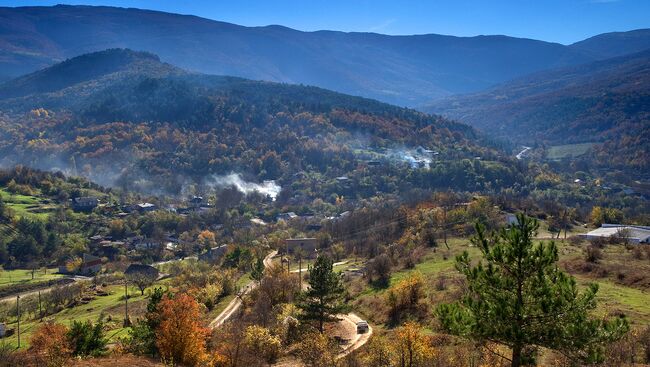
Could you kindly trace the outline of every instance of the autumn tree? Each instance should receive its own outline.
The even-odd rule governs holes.
[[[348,307],[341,301],[345,292],[340,273],[333,272],[333,261],[324,255],[319,255],[309,273],[309,288],[301,296],[298,306],[302,311],[301,319],[307,321],[314,321],[318,322],[318,329],[322,334],[325,321],[326,322],[339,320],[334,316],[345,311]]]
[[[204,230],[199,233],[197,240],[201,245],[204,249],[209,249],[215,247],[217,243],[216,242],[216,238],[214,233],[208,230]]]
[[[262,360],[270,365],[276,362],[276,361],[279,356],[281,348],[281,342],[280,338],[272,334],[268,329],[261,326],[254,325],[246,328],[245,335],[245,343],[249,353],[258,360]]]
[[[422,332],[421,328],[415,323],[409,322],[396,330],[395,335],[394,342],[396,365],[402,367],[414,367],[423,366],[427,359],[434,355],[434,351],[428,338]]]
[[[477,233],[472,239],[472,244],[479,248],[485,260],[474,265],[466,252],[456,258],[456,268],[467,277],[467,293],[460,302],[438,306],[437,313],[444,329],[451,333],[480,341],[496,342],[511,348],[512,354],[510,360],[513,367],[521,366],[529,356],[523,352],[533,347],[543,347],[560,351],[565,354],[592,362],[602,360],[602,346],[606,343],[621,337],[628,329],[627,320],[618,317],[611,321],[594,318],[588,314],[596,307],[597,285],[592,284],[582,292],[578,291],[574,278],[563,273],[557,266],[558,250],[553,242],[532,244],[539,225],[537,221],[519,214],[517,223],[490,235],[486,234],[483,226],[477,225]]]
[[[303,340],[298,346],[297,353],[300,359],[306,366],[311,367],[336,366],[337,346],[335,342],[322,333],[313,333],[305,336]]]
[[[37,328],[30,340],[31,348],[31,352],[35,360],[36,366],[57,367],[64,366],[71,356],[73,351],[66,337],[68,330],[64,325],[46,322]]]
[[[186,294],[177,294],[173,298],[169,296],[161,301],[158,305],[159,323],[155,333],[156,337],[156,345],[162,357],[166,360],[176,363],[194,366],[198,364],[206,358],[206,338],[209,331],[200,324],[201,317],[198,304],[195,299]]]

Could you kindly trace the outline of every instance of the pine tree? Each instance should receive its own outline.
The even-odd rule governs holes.
[[[450,333],[472,339],[499,343],[512,349],[511,366],[520,366],[528,362],[526,352],[532,348],[539,347],[554,349],[574,358],[594,362],[602,360],[602,349],[604,344],[619,338],[629,329],[626,319],[622,318],[607,321],[590,317],[589,312],[596,307],[595,297],[598,289],[597,285],[591,284],[584,292],[579,293],[574,279],[557,268],[558,250],[553,242],[532,244],[539,225],[537,221],[519,214],[517,223],[488,236],[482,226],[477,225],[477,233],[471,242],[482,251],[484,261],[473,266],[467,252],[457,257],[457,269],[467,277],[468,292],[460,302],[438,306],[437,313],[443,327]]]
[[[344,312],[348,307],[341,302],[345,291],[340,274],[333,271],[333,261],[324,255],[320,255],[317,259],[314,265],[309,271],[309,288],[304,293],[298,303],[298,307],[303,311],[301,319],[307,321],[317,321],[319,326],[318,329],[322,334],[324,323],[326,322],[339,320],[334,315]]]
[[[259,283],[261,283],[262,280],[264,276],[264,272],[265,268],[262,256],[258,256],[256,260],[251,266],[251,278]]]

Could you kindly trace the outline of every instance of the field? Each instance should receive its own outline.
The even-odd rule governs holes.
[[[55,268],[49,268],[45,273],[43,269],[37,269],[34,273],[34,277],[32,280],[32,271],[28,269],[0,270],[0,288],[17,284],[37,283],[63,277],[64,275],[56,273],[59,269]]]
[[[557,241],[560,252],[560,266],[576,278],[580,288],[584,289],[588,283],[595,283],[599,285],[597,314],[604,315],[623,313],[627,316],[632,326],[642,326],[650,324],[650,274],[650,263],[647,259],[637,260],[632,257],[633,249],[620,245],[610,245],[605,248],[603,258],[594,270],[586,272],[576,267],[577,263],[584,264],[586,243],[574,245],[567,242]],[[414,268],[395,272],[391,275],[390,284],[394,285],[409,275],[417,272],[422,275],[427,286],[427,297],[431,312],[437,303],[450,301],[458,295],[463,277],[455,270],[455,256],[467,250],[473,260],[481,259],[479,250],[471,245],[468,239],[454,238],[449,240],[450,250],[442,246],[434,250],[430,250]],[[377,309],[378,305],[384,304],[388,288],[378,288],[367,285],[362,278],[350,284],[350,289],[353,296],[355,309],[374,323],[380,326],[384,320]],[[435,289],[440,279],[444,279],[444,290]],[[619,274],[634,283],[626,285]]]
[[[40,199],[39,197],[19,194],[13,194],[7,191],[3,188],[0,188],[0,195],[7,206],[9,208],[19,217],[26,217],[34,219],[46,220],[49,215],[49,212],[55,209],[55,205],[49,203],[45,200]]]
[[[85,321],[89,320],[96,323],[100,318],[105,322],[105,326],[108,331],[107,335],[110,341],[115,341],[120,337],[126,335],[127,329],[123,327],[124,313],[124,287],[119,285],[112,285],[105,288],[108,296],[94,296],[92,300],[85,304],[78,305],[74,307],[67,308],[53,315],[46,317],[45,320],[53,321],[59,323],[69,326],[73,320],[81,321]],[[139,289],[133,287],[129,287],[129,316],[132,321],[143,316],[146,309],[146,299],[147,295],[141,297]],[[31,318],[27,320],[22,320],[20,324],[21,332],[21,347],[27,346],[31,335],[41,322],[38,318],[35,320]],[[12,345],[17,345],[17,337],[15,333],[13,336],[6,338],[6,342]],[[7,326],[9,330],[17,327],[16,319],[12,318]]]
[[[579,144],[573,144],[552,146],[548,148],[547,154],[546,158],[552,160],[558,160],[566,158],[577,157],[585,154],[595,143],[581,143]]]

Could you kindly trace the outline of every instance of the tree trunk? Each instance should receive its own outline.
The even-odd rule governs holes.
[[[512,350],[512,356],[511,367],[520,367],[521,365],[521,358],[522,346],[518,345],[515,345]]]

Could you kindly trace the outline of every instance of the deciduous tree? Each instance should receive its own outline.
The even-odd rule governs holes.
[[[173,298],[169,297],[164,299],[159,303],[158,307],[160,322],[156,331],[156,344],[161,355],[164,359],[178,363],[194,366],[207,358],[206,351],[206,338],[209,331],[200,324],[200,317],[199,308],[197,301],[187,294],[177,294]]]

